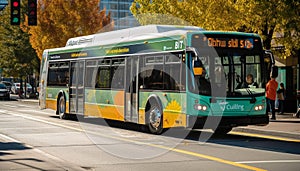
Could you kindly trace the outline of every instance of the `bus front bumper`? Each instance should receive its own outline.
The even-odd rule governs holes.
[[[193,128],[196,129],[203,129],[205,124],[205,128],[216,128],[216,124],[218,128],[219,127],[235,127],[239,126],[258,125],[263,126],[268,124],[269,122],[269,117],[266,115],[261,115],[257,116],[242,116],[238,117],[224,116],[212,116],[206,117],[208,116],[202,117],[189,116],[187,121],[188,123],[187,127]]]

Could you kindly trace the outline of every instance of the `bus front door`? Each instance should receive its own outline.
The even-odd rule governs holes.
[[[138,121],[138,80],[139,62],[139,58],[137,57],[128,57],[126,63],[126,74],[125,72],[126,77],[125,94],[126,92],[125,99],[125,117],[124,115],[125,121],[127,121],[137,123]]]
[[[71,62],[70,79],[69,87],[69,91],[70,105],[69,104],[70,110],[69,108],[70,113],[79,114],[83,114],[84,108],[84,77],[83,79],[84,73],[84,61],[77,61],[75,62]]]

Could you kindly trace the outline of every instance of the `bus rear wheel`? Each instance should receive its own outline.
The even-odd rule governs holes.
[[[163,131],[163,118],[162,111],[157,101],[152,99],[150,99],[149,102],[150,107],[148,111],[146,112],[148,128],[151,133],[156,134],[161,134]]]
[[[59,98],[58,109],[58,114],[60,119],[67,119],[66,108],[66,104],[64,96],[62,96]]]

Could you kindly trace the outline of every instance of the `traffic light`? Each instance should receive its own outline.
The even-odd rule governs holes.
[[[28,0],[28,25],[36,26],[37,24],[37,0]]]
[[[20,5],[20,0],[12,0],[10,1],[11,3],[11,25],[20,25],[20,17],[21,17],[20,13],[20,9],[21,3]]]

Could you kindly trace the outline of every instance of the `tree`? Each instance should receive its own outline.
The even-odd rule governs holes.
[[[99,6],[99,0],[51,0],[53,1],[45,0],[38,0],[38,19],[37,26],[27,26],[26,23],[23,26],[23,30],[27,30],[30,35],[30,41],[33,47],[36,51],[40,60],[42,57],[42,53],[45,49],[61,47],[65,46],[66,43],[69,38],[74,37],[92,34],[96,33],[100,31],[108,31],[113,29],[113,23],[112,25],[110,14],[106,15],[106,9],[100,11]]]
[[[234,19],[237,14],[235,8],[232,8],[232,0],[184,0],[180,1],[176,0],[151,0],[153,1],[145,0],[135,0],[130,8],[132,12],[141,24],[180,24],[180,22],[176,22],[180,17],[181,22],[188,23],[191,25],[198,26],[204,28],[208,30],[229,30],[233,30],[234,24]],[[168,14],[169,17],[166,21],[162,16],[157,14]]]
[[[257,33],[261,35],[264,41],[264,45],[266,49],[271,49],[271,46],[280,46],[284,47],[284,52],[280,55],[284,58],[292,55],[296,55],[296,53],[300,48],[300,41],[299,37],[300,33],[300,2],[296,0],[284,0],[280,1],[276,0],[238,0],[234,5],[235,7],[240,13],[237,23],[239,23],[236,28],[244,28],[244,31],[253,32]]]
[[[35,69],[37,72],[39,65],[39,61],[36,54],[34,50],[29,42],[29,34],[23,31],[20,27],[16,26],[10,26],[10,6],[6,6],[6,7],[0,14],[0,23],[1,21],[0,30],[0,68],[3,68],[3,76],[14,76],[12,77],[26,76],[27,74],[31,74]],[[21,6],[24,7],[24,5]]]
[[[281,1],[275,0],[180,0],[134,0],[130,9],[134,15],[141,24],[180,24],[184,21],[190,25],[198,26],[208,30],[215,30],[238,31],[252,32],[260,34],[264,42],[265,49],[270,49],[272,44],[281,44],[285,47],[284,56],[290,56],[299,50],[300,19],[299,15],[300,7],[300,2],[296,0],[285,0]],[[169,14],[166,21],[164,17],[157,19],[158,14]],[[170,16],[174,18],[179,18],[183,21],[177,23],[178,19],[172,20]],[[282,36],[278,38],[274,38],[275,33]]]

